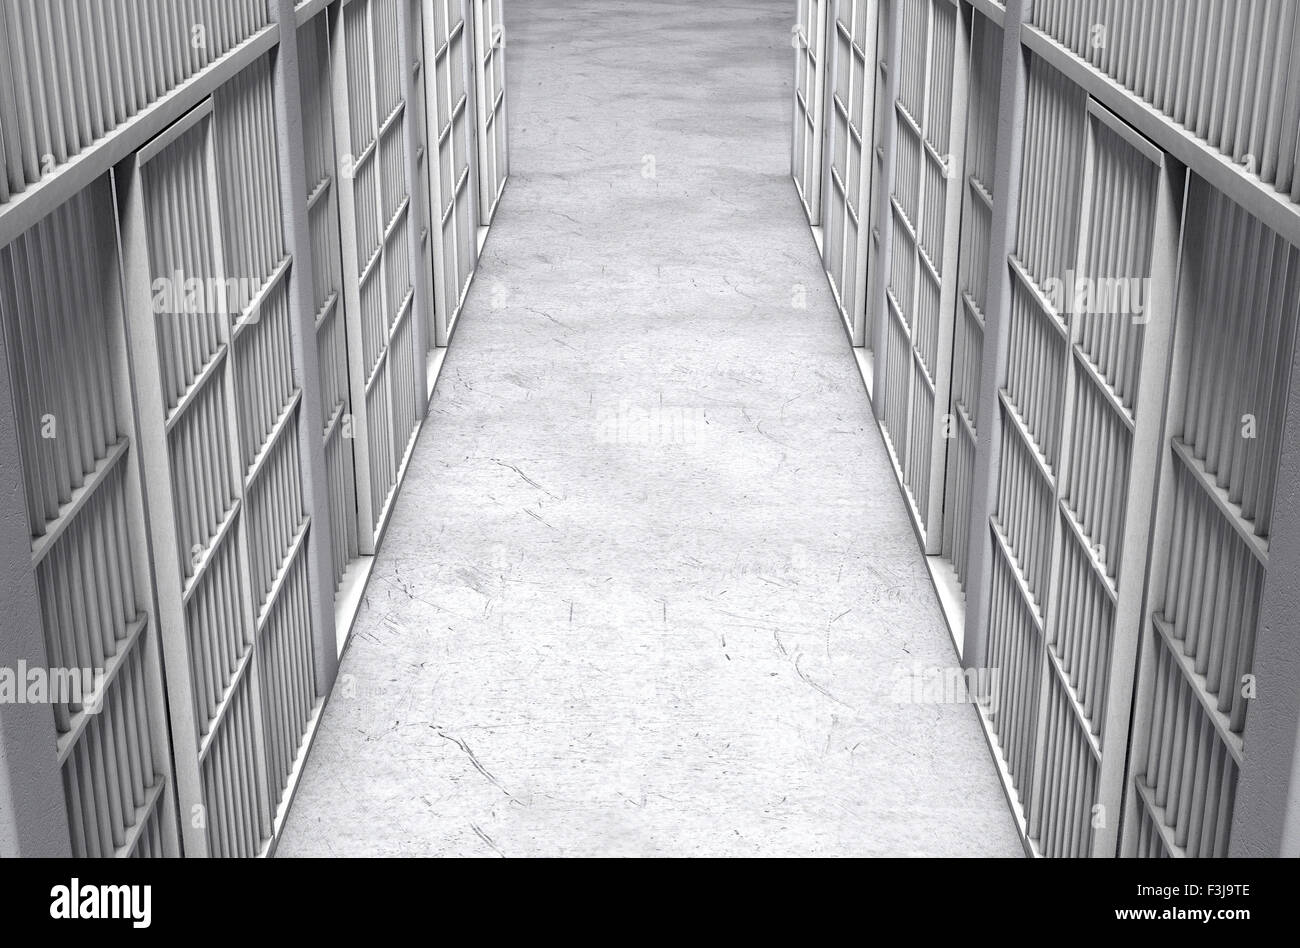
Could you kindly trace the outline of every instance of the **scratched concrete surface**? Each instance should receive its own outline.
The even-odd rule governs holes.
[[[971,706],[909,702],[908,674],[954,663],[951,646],[788,175],[792,1],[507,2],[513,175],[450,355],[279,848],[280,855],[1021,855],[1012,822]]]

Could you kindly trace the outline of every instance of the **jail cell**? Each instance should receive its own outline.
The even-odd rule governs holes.
[[[341,235],[344,309],[347,324],[349,393],[358,503],[358,549],[363,554],[373,554],[417,430],[419,402],[426,397],[416,371],[416,299],[410,242],[421,240],[412,216],[411,173],[405,153],[405,124],[409,119],[404,93],[405,59],[388,51],[403,48],[399,20],[399,0],[349,0],[331,26],[331,60],[334,137],[342,181],[338,190]]]
[[[73,855],[83,857],[174,856],[179,853],[166,718],[140,478],[137,438],[133,422],[110,183],[102,177],[0,253],[0,324],[8,352],[27,505],[57,744],[49,753],[59,761]],[[76,687],[66,688],[67,674],[76,675]]]
[[[835,0],[832,27],[829,31],[829,66],[825,172],[822,257],[836,304],[854,346],[867,345],[866,318],[867,263],[875,131],[874,112],[875,98],[878,4],[873,0]]]
[[[54,3],[37,0],[6,0],[0,4],[0,136],[0,204],[29,189],[57,167],[66,163],[257,33],[273,25],[270,0],[198,0],[181,6],[170,0],[145,0],[135,3]]]
[[[505,64],[505,38],[502,0],[470,0],[472,7],[475,61],[475,95],[478,119],[477,139],[479,190],[479,225],[488,226],[493,220],[509,174]]]
[[[791,173],[810,225],[818,228],[822,223],[822,188],[825,110],[824,101],[827,78],[827,36],[829,19],[828,0],[798,0],[797,19],[792,38],[795,54],[794,115]]]
[[[121,167],[123,238],[130,296],[133,360],[142,424],[150,433],[148,459],[153,538],[185,849],[188,855],[254,856],[266,853],[282,814],[283,797],[319,703],[313,672],[313,632],[306,594],[308,517],[304,508],[298,434],[301,395],[290,341],[289,257],[282,232],[270,58],[264,56]]]
[[[1252,692],[1254,648],[1261,600],[1269,566],[1269,542],[1288,379],[1300,316],[1300,252],[1197,176],[1190,188],[1178,315],[1178,336],[1155,532],[1158,539],[1148,578],[1151,590],[1145,626],[1124,844],[1126,855],[1227,856],[1238,774],[1249,753],[1267,753],[1267,748],[1244,748],[1242,739]],[[1223,255],[1225,245],[1244,248],[1241,255]]]
[[[1002,29],[975,9],[972,13],[969,102],[966,129],[965,170],[956,310],[953,323],[953,350],[948,410],[943,433],[947,442],[941,555],[951,566],[958,588],[964,592],[968,573],[968,557],[972,518],[971,494],[981,419],[979,401],[988,305],[988,275],[993,208],[995,199],[993,179],[998,136],[1001,59],[1004,38]]]
[[[425,111],[428,140],[429,217],[432,222],[436,309],[431,345],[447,346],[463,304],[477,263],[479,246],[478,213],[475,204],[478,197],[478,163],[475,125],[477,108],[472,86],[471,64],[476,65],[477,57],[464,0],[424,0]]]
[[[1041,645],[1040,683],[1011,678],[1014,687],[1036,689],[1038,706],[1027,726],[1034,732],[1035,755],[1015,760],[1017,787],[1030,780],[1030,792],[1021,800],[1026,834],[1038,853],[1057,857],[1114,853],[1117,837],[1155,469],[1154,443],[1161,423],[1169,322],[1166,301],[1174,267],[1180,178],[1159,150],[1043,63],[1031,65],[1024,187],[1016,252],[1009,263],[1014,276],[1010,352],[1002,405],[1004,441],[997,510],[993,523],[1002,570],[1018,574],[1019,614],[1030,616]],[[997,611],[991,619],[989,662],[1004,643],[1010,616]]]
[[[299,65],[308,199],[308,225],[312,255],[312,300],[320,376],[320,399],[331,527],[330,533],[334,588],[336,595],[348,569],[360,555],[351,394],[338,213],[340,180],[335,156],[328,15],[323,12],[298,28]]]
[[[1140,0],[1117,4],[1096,0],[1037,0],[1032,4],[1031,25],[1148,103],[1221,154],[1227,156],[1272,189],[1300,203],[1300,144],[1295,131],[1300,124],[1300,11],[1292,0],[1243,0],[1227,4],[1216,0],[1182,0],[1176,3]]]
[[[882,374],[876,387],[884,434],[926,553],[937,554],[942,550],[943,495],[947,445],[945,418],[949,407],[954,312],[957,298],[960,213],[962,204],[969,53],[969,10],[948,0],[900,0],[895,11],[901,19],[902,40],[896,113],[895,170],[890,203],[892,246],[886,294],[884,345],[876,360]]]
[[[1033,59],[1029,69],[1023,154],[1024,171],[1016,248],[1009,262],[1012,272],[1006,381],[999,394],[999,416],[985,423],[999,425],[1003,444],[995,508],[989,524],[993,539],[992,590],[985,664],[1000,671],[1000,704],[989,716],[1001,763],[1015,792],[1022,832],[1031,833],[1030,813],[1038,801],[1035,789],[1046,656],[1045,615],[1048,601],[1058,424],[1055,393],[1064,390],[1062,364],[1066,354],[1060,317],[1051,306],[1038,303],[1040,288],[1052,274],[1064,273],[1075,256],[1086,115],[1086,96],[1039,59]]]

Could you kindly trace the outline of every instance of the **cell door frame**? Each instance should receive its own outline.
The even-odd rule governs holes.
[[[845,41],[850,51],[849,103],[843,104],[844,113],[841,117],[852,141],[853,94],[861,94],[863,125],[870,119],[871,130],[857,129],[860,150],[857,188],[858,206],[854,220],[857,230],[857,238],[855,247],[854,298],[857,302],[853,314],[848,313],[842,299],[837,300],[839,313],[853,347],[867,346],[867,294],[874,197],[872,187],[877,177],[875,173],[877,128],[876,101],[879,67],[880,16],[882,0],[864,0],[866,29],[860,61],[852,34],[841,38],[831,38],[831,28],[840,33],[839,10],[842,4],[850,4],[855,26],[858,7],[855,0],[831,0],[827,38],[834,45],[828,76],[838,75],[840,56]],[[832,87],[830,95],[823,93],[827,147],[823,147],[821,184],[823,208],[829,208],[839,186],[834,171],[834,151],[838,142],[836,121],[826,121],[837,107],[838,97]],[[846,219],[851,215],[848,205],[848,182],[844,182],[844,191],[839,195]],[[849,250],[846,237],[841,231],[841,260],[847,257]],[[862,69],[861,84],[853,83],[853,70],[856,66]],[[827,250],[827,235],[823,234],[823,261]],[[826,224],[827,214],[823,209],[822,224]]]
[[[500,0],[469,0],[472,14],[466,21],[473,29],[475,64],[474,70],[475,104],[477,117],[476,152],[479,184],[478,221],[481,227],[488,227],[494,219],[509,176],[508,102],[505,45],[504,11]],[[486,87],[489,63],[494,70],[499,56],[501,64],[501,83],[492,103],[486,102],[482,93]],[[500,184],[496,184],[496,176],[483,173],[487,167],[499,171]],[[495,147],[499,137],[501,147],[500,156]],[[485,146],[490,141],[493,146],[490,155]],[[485,232],[480,229],[480,246]],[[496,167],[499,159],[503,166]]]
[[[441,141],[437,131],[441,125],[437,107],[445,90],[437,88],[439,56],[450,57],[452,45],[458,34],[466,52],[478,57],[469,5],[463,0],[420,0],[422,16],[421,42],[424,53],[424,127],[434,133],[425,135],[426,144],[424,164],[427,178],[428,216],[433,253],[435,276],[445,278],[447,271],[443,230],[449,217],[455,220],[458,200],[469,201],[473,245],[476,252],[480,244],[478,233],[479,204],[477,164],[479,159],[477,121],[478,106],[474,88],[475,77],[470,74],[467,54],[462,59],[462,81],[465,91],[461,102],[449,105],[448,135],[454,156],[454,141],[458,114],[474,112],[475,121],[467,121],[467,163],[464,180],[452,182],[452,202],[446,218],[443,212],[444,195],[441,177]],[[434,346],[447,348],[455,330],[476,265],[475,261],[464,284],[460,285],[458,265],[453,271],[457,276],[457,307],[449,313],[445,294],[440,286],[435,286],[435,321]],[[448,32],[447,43],[439,50],[440,38],[429,24],[438,22],[433,10],[437,3],[460,9],[462,23]]]
[[[258,620],[251,597],[251,567],[243,531],[247,529],[246,478],[239,445],[234,371],[237,328],[229,311],[219,315],[218,332],[221,347],[169,415],[162,389],[157,323],[152,307],[152,270],[146,200],[148,165],[192,131],[203,129],[204,196],[212,249],[213,279],[226,285],[225,252],[214,140],[215,104],[210,96],[113,170],[118,191],[120,236],[133,368],[132,376],[143,439],[142,460],[151,511],[155,574],[163,653],[183,845],[186,856],[210,856],[207,826],[210,819],[202,770],[216,733],[242,685],[256,698],[250,702],[253,722],[255,817],[273,841],[273,816],[267,760],[260,751],[265,729],[260,698]],[[236,496],[222,523],[210,540],[194,573],[186,578],[180,567],[176,504],[172,491],[172,461],[168,440],[172,425],[191,404],[188,398],[217,383],[218,372],[227,409],[225,432],[231,480]],[[236,568],[245,595],[238,597],[250,641],[241,666],[248,679],[241,684],[239,667],[233,672],[209,731],[201,736],[193,692],[187,608],[190,594],[198,588],[222,543],[234,543]],[[278,282],[273,277],[258,295],[259,302]],[[186,818],[199,806],[207,819]]]
[[[335,160],[346,156],[352,173],[338,175],[338,206],[348,370],[358,522],[357,531],[359,556],[375,555],[401,481],[401,474],[414,442],[399,444],[396,432],[396,391],[393,386],[393,348],[405,320],[412,320],[412,337],[418,341],[419,303],[418,281],[423,278],[422,268],[411,267],[412,287],[385,330],[383,346],[371,371],[365,365],[362,289],[369,279],[380,281],[380,297],[387,308],[387,257],[394,226],[405,215],[409,244],[420,241],[416,209],[421,191],[403,146],[403,157],[406,197],[391,219],[385,219],[381,159],[383,140],[393,121],[423,121],[409,102],[408,68],[402,66],[402,101],[390,116],[379,116],[379,80],[374,21],[376,0],[342,0],[333,10],[328,23]],[[371,113],[367,118],[374,138],[361,155],[352,155],[352,101],[349,93],[347,8],[365,2],[365,28]],[[372,164],[376,166],[374,196],[379,244],[371,260],[364,267],[358,256],[358,201],[356,184],[361,166]],[[375,475],[370,436],[372,425],[386,426],[393,464],[392,481],[381,508],[375,510],[373,488]],[[378,384],[388,386],[388,410],[382,418],[371,418],[369,394]],[[413,342],[414,355],[411,370],[420,379],[426,357]],[[400,11],[406,0],[398,0],[400,30]],[[414,403],[418,412],[420,397]]]
[[[901,221],[912,244],[911,281],[912,316],[910,324],[891,302],[887,278],[883,320],[896,319],[908,346],[908,381],[903,397],[907,420],[906,431],[890,432],[891,451],[913,525],[926,556],[941,555],[943,536],[943,507],[948,441],[944,420],[951,398],[952,358],[956,309],[960,300],[958,262],[960,250],[971,44],[971,9],[961,0],[928,0],[926,7],[926,41],[922,116],[916,118],[907,113],[900,91],[889,104],[895,124],[906,125],[919,142],[920,164],[917,176],[916,222],[911,222],[894,196],[885,196],[892,227]],[[917,311],[923,266],[939,284],[937,347],[933,385],[933,408],[928,426],[930,433],[928,491],[924,516],[907,486],[913,460],[912,443],[914,395],[918,372],[929,375],[916,344]],[[933,74],[935,7],[941,4],[954,8],[954,59],[948,137],[949,153],[940,157],[927,138]],[[945,183],[944,236],[937,268],[923,251],[920,224],[927,216],[925,164],[929,162],[939,166]],[[890,14],[900,19],[897,28],[902,30],[902,13],[897,4]],[[897,241],[891,241],[890,262],[899,249]],[[875,390],[888,398],[885,384],[878,384]],[[878,364],[886,365],[887,353],[881,353]],[[897,150],[899,137],[895,131],[893,146]],[[888,330],[882,336],[888,346]]]
[[[808,9],[815,36],[808,35],[804,16],[800,15],[794,30],[796,53],[796,76],[794,92],[791,175],[806,216],[811,226],[818,228],[822,226],[823,161],[825,141],[825,104],[827,17],[831,0],[800,0],[800,11]],[[810,87],[813,99],[811,103],[801,96],[800,71],[808,68],[812,66]],[[802,179],[804,175],[809,175],[813,193],[809,195]],[[802,154],[798,153],[798,143],[803,140]]]
[[[311,216],[323,201],[326,205],[326,217],[331,238],[326,241],[325,252],[328,262],[313,258],[313,267],[325,266],[337,274],[338,286],[314,315],[312,344],[319,347],[322,332],[331,321],[336,321],[343,343],[342,372],[346,377],[341,394],[342,400],[328,418],[323,419],[322,449],[327,455],[332,441],[337,437],[348,443],[342,491],[350,503],[358,553],[345,556],[342,585],[360,555],[359,496],[360,485],[355,453],[357,439],[344,433],[345,417],[354,424],[356,419],[352,398],[349,334],[344,268],[340,200],[350,180],[342,174],[334,127],[336,116],[333,101],[333,54],[332,37],[333,21],[339,14],[328,5],[305,20],[295,24],[294,41],[301,44],[305,35],[323,27],[324,44],[315,51],[318,69],[322,61],[330,79],[318,93],[324,105],[320,110],[329,127],[323,145],[324,178],[319,182],[307,182],[319,186],[307,196],[306,207],[309,228]],[[331,536],[331,544],[342,544],[345,554],[351,554],[345,525],[342,537]],[[339,592],[333,592],[331,613],[339,627],[345,626],[337,611]],[[316,37],[307,35],[307,42],[316,43]],[[329,517],[333,533],[333,512]],[[329,576],[335,576],[332,562]]]
[[[1071,726],[1080,728],[1098,771],[1096,790],[1088,820],[1091,830],[1091,857],[1117,856],[1124,802],[1123,793],[1129,755],[1129,732],[1146,589],[1146,573],[1152,549],[1147,539],[1154,507],[1172,332],[1185,177],[1183,166],[1090,95],[1086,102],[1084,165],[1073,273],[1087,275],[1092,226],[1089,211],[1096,195],[1097,130],[1100,123],[1155,168],[1149,284],[1152,292],[1144,300],[1148,312],[1139,362],[1139,386],[1131,418],[1129,471],[1124,481],[1122,559],[1113,582],[1101,556],[1089,543],[1087,559],[1095,578],[1107,592],[1113,611],[1104,707],[1100,736],[1092,732],[1091,724],[1053,650],[1055,631],[1061,616],[1063,553],[1066,543],[1084,543],[1088,535],[1074,524],[1063,474],[1071,460],[1077,389],[1082,385],[1107,386],[1079,348],[1081,324],[1073,305],[1068,305],[1063,332],[1066,342],[1061,424],[1054,472],[1049,587],[1040,629],[1043,638],[1030,812],[1025,817],[1031,836],[1041,839],[1049,729],[1042,724],[1051,717],[1050,704],[1054,686],[1060,686],[1069,705]],[[1114,393],[1110,410],[1125,412]]]
[[[352,155],[352,129],[348,71],[347,14],[348,0],[329,8],[327,25],[330,74],[334,162],[336,173],[341,265],[340,271],[343,308],[354,477],[353,481],[357,515],[357,542],[359,556],[373,555],[376,549],[375,520],[372,505],[372,470],[369,432],[371,421],[367,407],[366,371],[363,365],[359,252],[357,239],[356,156]],[[374,73],[372,64],[367,79],[374,97]],[[345,158],[348,166],[346,172],[338,166]],[[367,36],[370,40],[369,15],[367,10]]]

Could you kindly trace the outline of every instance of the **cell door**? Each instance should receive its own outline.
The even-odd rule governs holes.
[[[795,80],[793,146],[791,172],[811,226],[822,226],[822,187],[825,111],[824,98],[826,82],[827,32],[830,0],[798,0],[798,20],[794,28],[792,42],[795,49]]]
[[[398,0],[349,0],[330,24],[334,138],[342,182],[338,190],[351,414],[348,419],[356,465],[359,551],[373,555],[416,433],[419,401],[426,397],[416,373],[415,291],[412,278],[410,241],[418,239],[411,216],[411,172],[406,161],[405,124],[409,119],[403,89],[404,57],[393,52],[402,49]]]
[[[1164,394],[1182,176],[1153,145],[1037,59],[1031,69],[1019,238],[1010,264],[1013,277],[1009,358],[1001,405],[1004,445],[994,526],[994,587],[986,664],[995,671],[1000,694],[990,720],[1018,794],[1025,832],[1038,854],[1049,856],[1114,855],[1116,851]]]
[[[964,177],[962,192],[961,242],[948,413],[946,428],[947,441],[941,554],[951,565],[958,589],[965,591],[971,523],[971,494],[980,421],[980,390],[987,305],[990,235],[994,202],[994,165],[997,143],[1003,33],[1000,27],[976,10],[972,14],[970,77]]]
[[[831,44],[827,147],[823,220],[823,260],[835,300],[853,345],[866,346],[866,297],[872,173],[874,165],[874,116],[878,6],[875,0],[835,0]]]
[[[896,111],[895,176],[890,205],[892,245],[887,282],[883,351],[877,357],[876,397],[880,400],[882,426],[916,526],[928,555],[941,553],[944,474],[948,436],[954,424],[948,415],[962,192],[969,46],[967,15],[950,0],[900,0],[894,13],[901,17],[902,41]]]
[[[479,225],[486,226],[492,222],[508,177],[508,140],[505,62],[505,39],[502,0],[471,0],[473,11],[475,93],[477,117],[477,142],[479,177]]]
[[[436,311],[433,345],[447,346],[464,302],[478,258],[477,176],[473,173],[476,107],[470,84],[475,45],[466,14],[465,0],[424,0],[423,42],[425,51],[426,119],[430,142],[428,160],[430,219],[433,223]]]
[[[308,184],[308,224],[312,250],[312,293],[320,378],[320,393],[331,524],[331,550],[334,588],[337,594],[348,568],[359,558],[357,477],[355,467],[352,409],[339,221],[340,191],[351,183],[341,178],[336,159],[331,94],[331,69],[328,14],[322,13],[300,27],[298,39],[306,172]]]
[[[321,700],[316,688],[306,538],[311,523],[303,502],[299,453],[300,391],[292,349],[289,290],[290,259],[283,239],[270,59],[264,56],[118,169],[134,375],[141,418],[172,734],[186,855],[253,856],[266,854],[283,814],[284,796]]]

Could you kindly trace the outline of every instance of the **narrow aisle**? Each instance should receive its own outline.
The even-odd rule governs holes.
[[[328,707],[278,851],[282,855],[1021,855],[1021,847],[972,707],[911,701],[910,675],[957,662],[788,175],[793,5],[789,0],[576,0],[506,4],[513,173]]]

